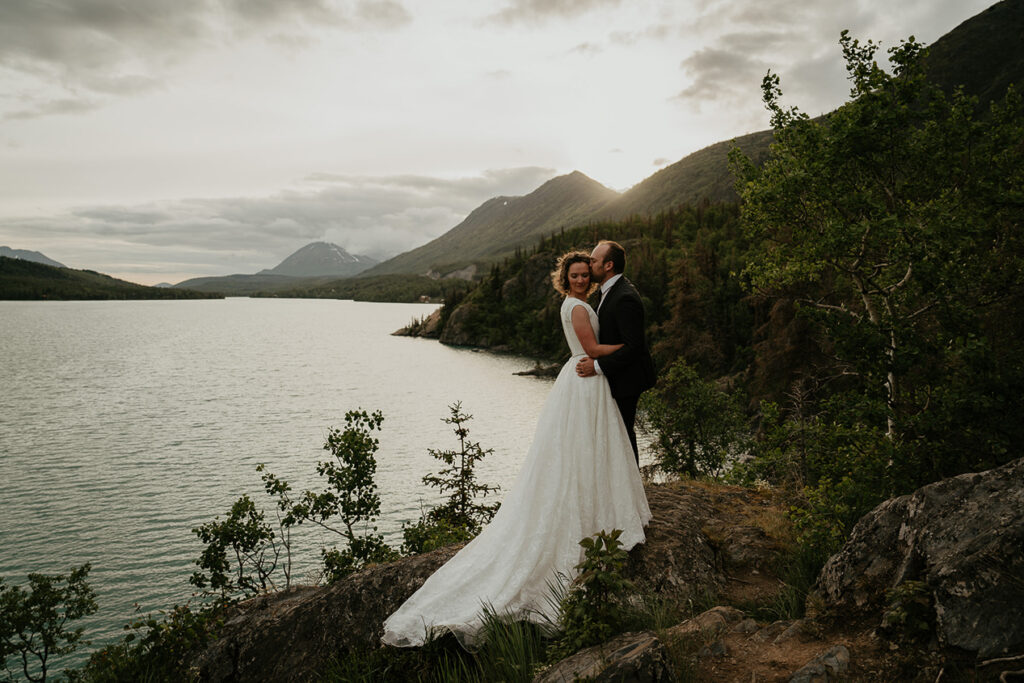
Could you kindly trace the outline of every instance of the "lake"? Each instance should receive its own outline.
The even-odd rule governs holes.
[[[234,298],[225,300],[171,301],[0,302],[0,475],[5,491],[0,527],[0,576],[22,585],[28,572],[65,573],[72,567],[91,561],[90,583],[96,591],[100,612],[83,622],[93,643],[71,658],[80,662],[91,649],[117,638],[137,608],[146,614],[186,602],[193,592],[188,580],[201,546],[190,529],[226,512],[233,501],[246,492],[273,518],[273,507],[254,468],[261,463],[299,489],[318,486],[315,470],[329,426],[344,426],[343,414],[351,409],[381,410],[385,416],[377,459],[382,512],[379,528],[397,546],[402,522],[418,518],[421,507],[439,499],[420,479],[441,466],[426,450],[457,447],[451,428],[441,421],[456,400],[474,417],[469,423],[470,438],[495,451],[478,468],[480,482],[508,485],[524,457],[551,380],[513,375],[532,366],[531,360],[443,346],[435,341],[390,336],[396,329],[434,310],[433,305]],[[298,583],[314,578],[321,544],[337,542],[323,531],[305,528],[294,540]]]

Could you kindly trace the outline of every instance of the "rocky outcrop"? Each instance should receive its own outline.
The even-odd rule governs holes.
[[[562,365],[558,364],[544,363],[537,361],[532,369],[525,370],[512,373],[515,375],[522,376],[547,377],[552,378],[557,377],[561,369]]]
[[[251,599],[232,608],[228,614],[215,642],[197,658],[192,667],[203,681],[271,681],[310,680],[323,670],[332,656],[356,649],[371,649],[379,646],[383,621],[439,567],[458,551],[461,546],[451,546],[428,553],[387,564],[372,566],[330,586],[320,587],[304,587]]]
[[[622,634],[602,644],[582,650],[552,666],[534,678],[533,683],[572,683],[576,681],[611,682],[629,681],[640,683],[670,683],[676,681],[667,650],[652,631]]]
[[[421,338],[438,339],[440,332],[441,308],[438,308],[429,315],[417,320],[414,319],[410,324],[393,332],[391,336],[423,337]]]
[[[251,599],[232,608],[216,641],[193,663],[203,680],[279,681],[305,679],[322,670],[332,656],[379,647],[383,621],[443,563],[458,551],[459,545],[367,568],[335,584],[323,587],[304,587]],[[649,484],[646,491],[653,518],[647,529],[647,542],[632,550],[627,571],[631,578],[646,589],[683,599],[698,593],[716,592],[725,582],[723,558],[737,554],[725,538],[713,542],[702,529],[709,526],[711,518],[732,520],[733,526],[743,527],[742,519],[755,511],[762,515],[764,499],[759,494],[734,487],[719,486],[711,488],[692,483]],[[630,661],[647,658],[629,655]],[[755,562],[767,562],[760,556]]]
[[[448,319],[439,337],[441,343],[456,346],[481,346],[480,340],[470,333],[470,322],[478,313],[478,304],[464,303],[455,308]]]
[[[886,605],[887,591],[910,581],[918,581],[930,595],[936,633],[941,644],[961,648],[984,657],[1024,651],[1024,458],[996,469],[954,477],[924,487],[913,493],[884,502],[858,522],[844,548],[827,562],[818,579],[818,589],[830,611],[847,616],[857,614],[880,620]]]
[[[725,581],[715,548],[701,530],[702,523],[706,522],[713,508],[710,495],[703,489],[693,486],[660,485],[647,487],[648,500],[653,516],[646,530],[647,542],[631,551],[627,572],[630,577],[644,587],[662,594],[676,594],[684,598],[698,591],[717,592]]]

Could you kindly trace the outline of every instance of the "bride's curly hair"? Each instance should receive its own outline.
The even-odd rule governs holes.
[[[568,273],[570,267],[576,263],[587,263],[589,273],[590,257],[588,253],[580,251],[571,251],[564,254],[558,258],[555,268],[550,275],[554,289],[563,295],[568,296],[570,292]],[[592,283],[587,293],[588,297],[595,290],[597,285]]]

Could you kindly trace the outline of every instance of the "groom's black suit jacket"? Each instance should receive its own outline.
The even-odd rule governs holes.
[[[656,379],[653,362],[646,342],[644,310],[641,298],[635,287],[623,275],[602,297],[598,310],[599,328],[598,342],[602,344],[625,344],[621,349],[599,359],[600,368],[607,377],[613,398],[637,397],[645,390],[654,386]]]

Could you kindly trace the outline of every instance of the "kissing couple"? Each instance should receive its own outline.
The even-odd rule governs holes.
[[[559,315],[571,356],[562,368],[542,408],[533,440],[521,469],[494,518],[481,532],[436,572],[384,622],[383,643],[395,646],[420,646],[433,634],[451,631],[464,643],[471,643],[483,626],[483,610],[537,623],[555,623],[558,608],[549,599],[550,585],[566,578],[572,579],[584,553],[578,541],[601,531],[622,530],[620,541],[625,550],[645,541],[644,528],[651,516],[640,476],[634,423],[639,395],[655,384],[655,372],[646,341],[643,303],[635,287],[624,277],[625,251],[617,242],[601,241],[590,254],[574,251],[561,255],[551,276],[554,289],[564,296]],[[586,300],[599,285],[600,297],[596,312]]]

